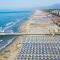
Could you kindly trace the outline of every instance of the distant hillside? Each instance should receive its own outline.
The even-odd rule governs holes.
[[[60,9],[60,3],[57,3],[49,6],[39,7],[39,9]]]
[[[60,9],[60,3],[52,5],[48,8],[55,9]]]

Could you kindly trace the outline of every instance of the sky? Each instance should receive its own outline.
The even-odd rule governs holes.
[[[28,8],[33,8],[46,6],[52,5],[58,3],[60,3],[60,0],[0,0],[0,9],[15,9]]]

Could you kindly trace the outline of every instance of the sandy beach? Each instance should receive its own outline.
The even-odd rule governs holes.
[[[51,17],[51,14],[50,15],[48,13],[45,13],[40,11],[36,11],[36,13],[35,14],[33,14],[33,16],[31,16],[31,18],[27,21],[23,23],[22,24],[20,28],[21,28],[21,31],[22,33],[31,33],[32,34],[32,33],[35,33],[35,34],[38,33],[38,34],[45,34],[48,33],[49,35],[50,33],[54,33],[54,31],[56,32],[55,27],[54,27],[54,24],[52,24],[52,20],[50,18],[47,18],[49,16]],[[4,51],[0,53],[0,60],[15,60],[19,52],[21,47],[22,47],[22,44],[21,43],[23,43],[25,41],[26,36],[18,36],[15,41],[10,45],[5,48]],[[46,19],[44,19],[45,17]],[[43,22],[42,24],[41,22]],[[42,18],[42,17],[44,17]],[[42,21],[42,20],[44,20]],[[51,21],[49,22],[49,21]],[[44,21],[45,20],[45,21]],[[53,27],[54,27],[54,28]]]

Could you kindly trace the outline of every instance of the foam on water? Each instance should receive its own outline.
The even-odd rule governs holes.
[[[0,33],[4,32],[6,33],[10,32],[9,33],[21,32],[19,30],[20,24],[22,24],[22,22],[28,20],[28,18],[32,13],[32,11],[22,11],[18,12],[0,12]],[[0,51],[3,47],[4,48],[8,45],[14,40],[15,36],[0,36]]]

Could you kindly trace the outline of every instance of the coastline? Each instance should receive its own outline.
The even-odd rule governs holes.
[[[12,42],[12,44],[9,45],[0,53],[0,60],[15,60],[16,59],[16,57],[19,51],[20,51],[20,48],[23,45],[21,44],[24,41],[25,36],[24,37],[23,36],[17,36],[17,38],[14,40],[14,42]],[[21,23],[19,30],[21,31],[21,33],[29,33],[27,32],[28,24],[30,24],[28,23],[29,20],[25,21]],[[21,29],[21,30],[20,29]]]
[[[27,36],[15,36],[18,38],[15,38],[13,42],[12,42],[7,46],[5,46],[7,47],[3,49],[0,54],[0,60],[15,60],[15,59],[17,55],[20,50],[20,48],[22,44],[21,43],[25,40],[23,39]],[[23,20],[20,25],[19,28],[18,28],[20,33],[29,33],[27,32],[28,24],[29,24],[28,21],[30,17],[30,16],[26,19],[28,20]]]
[[[51,18],[48,19],[48,14],[40,11],[37,11],[38,13],[33,14],[33,16],[30,17],[30,19],[27,20],[27,21],[25,21],[20,25],[19,31],[21,29],[21,33],[27,33],[28,34],[28,33],[31,33],[32,34],[32,33],[35,33],[36,34],[38,33],[38,34],[54,34],[55,32],[54,31],[56,30],[54,29],[55,28],[54,25],[56,25],[54,23],[53,24],[49,22],[53,22]],[[0,54],[0,60],[16,60],[17,56],[20,54],[20,50],[23,44],[22,44],[26,40],[26,38],[28,38],[28,40],[30,40],[29,38],[31,37],[29,37],[24,35],[23,36],[21,35],[16,38],[15,41],[3,51],[2,54]],[[47,22],[44,22],[48,20],[49,20],[47,25]],[[31,43],[33,39],[31,39]],[[41,21],[42,21],[42,24],[41,24]],[[52,35],[52,37],[55,35]],[[51,41],[48,42],[51,43]],[[44,20],[46,20],[44,21]],[[50,17],[51,17],[51,16]],[[46,18],[46,19],[45,19]],[[42,20],[43,20],[43,21]],[[37,23],[37,24],[36,23]],[[45,29],[45,30],[44,30]]]

